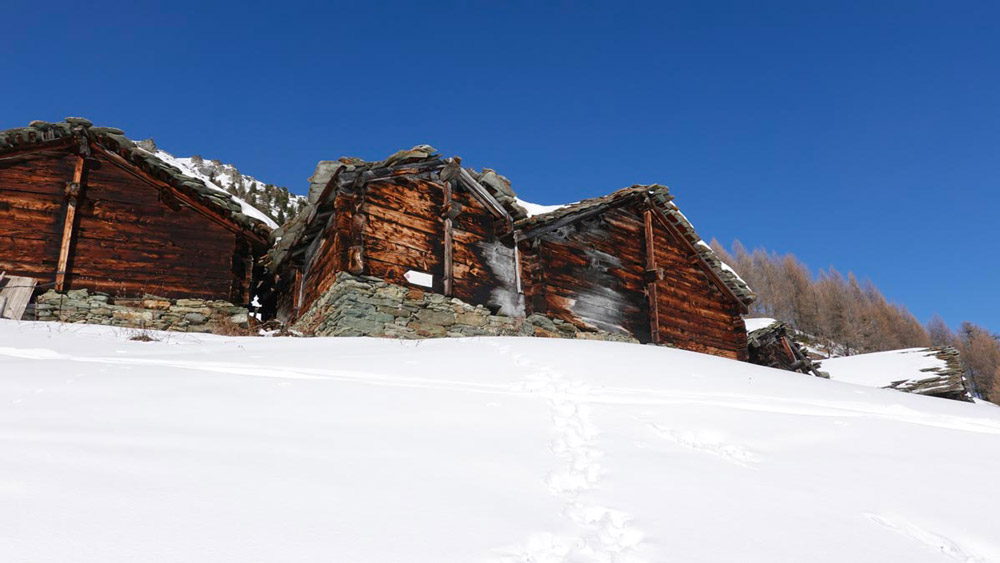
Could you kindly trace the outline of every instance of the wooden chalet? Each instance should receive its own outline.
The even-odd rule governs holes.
[[[755,297],[743,281],[716,257],[677,208],[666,187],[657,185],[637,185],[521,221],[515,226],[528,311],[605,331],[629,333],[641,342],[660,344],[742,360],[747,360],[746,330],[741,316]]]
[[[538,314],[586,329],[628,335],[641,341],[747,360],[747,335],[741,316],[755,297],[746,285],[702,242],[663,186],[635,186],[533,217],[518,203],[508,181],[489,168],[479,173],[461,167],[459,158],[442,159],[431,147],[419,146],[376,163],[350,159],[321,162],[311,180],[310,205],[297,219],[274,232],[276,243],[265,262],[275,281],[268,302],[281,321],[295,322],[331,287],[340,272],[377,277],[392,283],[446,295],[515,318]]]
[[[215,299],[241,304],[248,302],[255,259],[266,251],[270,229],[262,221],[243,215],[241,204],[229,195],[185,175],[129,140],[120,129],[94,126],[83,118],[70,118],[58,123],[33,122],[29,127],[0,131],[0,272],[35,279],[40,290],[86,289],[121,296],[152,294],[165,297]]]
[[[374,276],[396,284],[407,285],[458,298],[510,316],[523,316],[523,299],[517,288],[516,254],[509,238],[514,222],[527,214],[517,206],[506,180],[490,170],[478,173],[461,168],[459,158],[442,159],[432,147],[424,145],[396,153],[385,161],[367,162],[349,158],[321,162],[311,180],[310,195],[311,205],[293,221],[275,232],[276,245],[269,254],[268,268],[275,276],[275,291],[267,301],[281,320],[292,321],[307,310],[332,284],[339,271]]]

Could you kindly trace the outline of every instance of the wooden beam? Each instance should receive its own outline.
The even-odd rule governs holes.
[[[520,257],[520,253],[517,241],[513,245],[514,256],[515,276],[516,289],[518,294],[524,294],[522,283],[522,266]]]
[[[536,238],[567,225],[631,204],[635,202],[635,198],[622,198],[621,200],[598,205],[573,212],[554,220],[546,221],[536,225],[530,225],[518,231],[516,236],[518,241],[527,239]]]
[[[302,271],[295,267],[294,272],[293,303],[293,307],[298,315],[302,305],[303,280]]]
[[[692,256],[710,279],[723,293],[731,298],[737,305],[740,312],[745,314],[749,311],[748,307],[718,275],[710,264],[708,264],[692,242],[685,237],[680,231],[666,216],[660,208],[650,201],[649,204],[654,215],[667,231],[693,254]]]
[[[55,282],[55,290],[60,292],[64,290],[66,276],[68,268],[69,253],[72,242],[75,220],[75,215],[79,199],[83,194],[82,178],[86,160],[83,154],[77,156],[72,180],[66,187],[67,204]]]
[[[499,218],[504,218],[510,220],[512,219],[506,209],[490,194],[488,190],[477,181],[463,168],[459,164],[458,173],[460,182],[468,188],[482,202],[489,208],[491,212]]]
[[[74,144],[75,140],[74,136],[66,136],[50,141],[36,142],[0,150],[0,160],[20,157],[28,153],[37,152],[70,146]]]
[[[137,178],[157,188],[168,189],[183,203],[205,217],[235,233],[242,234],[251,240],[258,248],[265,249],[269,242],[252,230],[238,223],[221,212],[211,208],[184,192],[168,183],[154,177],[150,175],[136,165],[130,162],[120,155],[107,149],[100,144],[94,143],[90,147],[108,158],[111,163]]]
[[[365,269],[364,246],[364,233],[367,222],[367,213],[364,207],[364,197],[363,188],[353,194],[351,222],[349,233],[350,239],[350,245],[348,249],[348,264],[347,271],[355,275],[359,275],[363,274]]]
[[[443,289],[444,296],[453,296],[453,282],[454,278],[453,257],[453,222],[451,214],[453,209],[451,181],[445,181],[443,185],[444,196],[442,210],[444,234],[444,249],[443,264],[444,268]]]
[[[657,288],[658,280],[655,249],[655,239],[653,229],[653,211],[647,208],[644,212],[644,223],[647,285],[646,289],[649,307],[649,317],[651,336],[651,341],[655,344],[660,344],[658,304],[658,293]]]

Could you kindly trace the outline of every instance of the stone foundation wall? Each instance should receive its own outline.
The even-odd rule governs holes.
[[[541,315],[532,315],[524,319],[495,314],[483,306],[474,306],[457,299],[438,294],[388,283],[379,278],[353,275],[341,271],[332,287],[303,314],[291,328],[308,335],[323,336],[370,336],[411,339],[434,337],[495,336],[534,336],[630,342],[638,342],[630,336],[580,328],[564,321],[550,319]]]
[[[85,288],[61,293],[51,290],[41,295],[27,308],[22,320],[56,321],[95,324],[144,329],[186,332],[207,332],[231,334],[249,328],[249,313],[247,309],[228,302],[196,299],[169,299],[147,295],[142,298],[116,299],[104,293],[90,293]]]

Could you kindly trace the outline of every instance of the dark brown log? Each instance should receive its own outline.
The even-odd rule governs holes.
[[[443,288],[444,295],[449,297],[453,295],[454,269],[453,264],[453,240],[452,217],[450,213],[453,209],[451,182],[446,181],[444,184],[444,204],[442,209],[443,219],[444,238],[443,261],[444,265]]]
[[[659,329],[660,324],[659,315],[659,300],[657,294],[657,279],[652,277],[647,284],[647,291],[651,340],[655,344],[660,344]],[[653,213],[650,209],[646,209],[643,214],[644,216],[644,229],[646,253],[646,271],[647,275],[657,271],[656,261],[655,242],[653,231]]]

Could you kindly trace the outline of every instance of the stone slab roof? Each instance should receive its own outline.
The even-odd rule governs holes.
[[[285,261],[294,249],[310,244],[321,231],[321,227],[329,216],[332,203],[338,192],[338,188],[348,188],[355,183],[395,175],[428,174],[438,177],[446,167],[460,165],[461,159],[456,157],[449,159],[443,158],[435,148],[425,143],[405,150],[397,151],[385,159],[377,161],[367,161],[354,157],[342,157],[336,160],[320,161],[309,181],[309,205],[293,220],[273,232],[272,237],[274,244],[268,255],[268,266],[273,270]],[[466,167],[465,171],[477,182],[502,206],[513,222],[528,217],[527,211],[516,202],[516,196],[507,178],[488,168],[478,172]]]
[[[84,138],[116,154],[151,176],[166,183],[223,216],[228,217],[240,226],[266,241],[272,230],[261,220],[244,215],[240,204],[227,193],[208,186],[200,180],[183,174],[181,170],[164,162],[126,137],[122,129],[94,126],[87,118],[69,117],[62,122],[50,123],[42,121],[33,121],[28,127],[16,128],[0,131],[0,155],[13,150],[65,140],[75,137]]]

